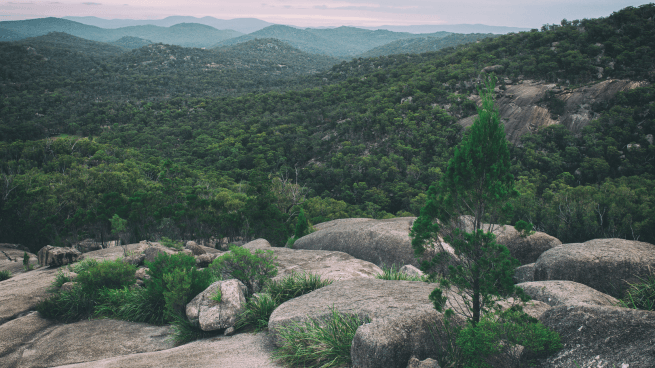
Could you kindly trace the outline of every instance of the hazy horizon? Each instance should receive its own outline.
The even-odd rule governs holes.
[[[546,0],[536,3],[514,0],[462,0],[457,2],[428,0],[377,0],[264,0],[258,1],[246,0],[236,3],[214,2],[206,0],[190,0],[183,3],[172,1],[97,0],[100,2],[13,0],[0,5],[0,21],[19,20],[49,17],[83,16],[93,16],[104,19],[160,20],[170,16],[191,16],[199,18],[210,16],[218,19],[255,18],[271,23],[292,25],[302,27],[327,27],[350,26],[363,27],[394,26],[474,24],[528,28],[537,28],[546,23],[559,23],[564,17],[568,20],[603,17],[628,6],[638,6],[650,2],[627,0],[612,1],[606,0],[582,0],[578,1]]]

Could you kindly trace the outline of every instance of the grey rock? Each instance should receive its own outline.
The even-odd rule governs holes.
[[[272,314],[269,320],[269,331],[276,346],[281,346],[284,342],[279,333],[280,328],[310,320],[326,321],[332,314],[332,308],[341,313],[349,315],[356,315],[362,319],[369,317],[372,322],[359,327],[355,335],[351,350],[353,367],[405,367],[412,356],[424,359],[437,354],[428,326],[436,326],[440,323],[442,315],[436,311],[428,297],[436,285],[422,282],[400,281],[392,281],[368,278],[355,278],[337,282],[286,302],[279,306]]]
[[[534,273],[535,263],[531,263],[516,268],[514,273],[513,280],[515,284],[534,281]]]
[[[89,238],[81,241],[77,243],[72,247],[74,247],[83,253],[84,253],[97,250],[102,249],[102,243],[99,243],[94,240]]]
[[[20,273],[26,272],[23,267],[23,258],[25,251],[21,249],[14,248],[0,247],[0,271],[8,271],[12,273],[12,275],[16,275]],[[29,264],[33,267],[38,267],[38,260],[36,255],[27,251],[29,258]]]
[[[354,278],[375,278],[375,276],[383,272],[379,267],[372,263],[358,259],[348,254],[342,252],[299,250],[284,248],[272,248],[278,267],[278,274],[274,279],[279,279],[294,272],[299,273],[306,272],[319,275],[322,279],[343,280]]]
[[[220,252],[216,253],[206,253],[195,257],[196,259],[196,266],[200,268],[205,268],[209,266],[215,259],[221,255],[227,253],[225,252]]]
[[[315,226],[318,230],[295,241],[294,249],[339,251],[349,254],[353,257],[379,265],[394,266],[399,268],[407,264],[419,266],[419,262],[415,259],[409,233],[415,217],[406,217],[381,220],[362,218],[340,219],[319,224]],[[433,253],[427,252],[425,257],[431,257]]]
[[[84,363],[66,366],[65,368],[159,368],[163,366],[172,367],[207,368],[283,368],[284,366],[271,361],[271,355],[275,349],[268,336],[265,332],[256,334],[244,333],[228,337],[219,337],[201,340],[170,349],[154,352],[127,355]]]
[[[164,246],[157,244],[147,247],[144,251],[145,257],[145,261],[151,262],[155,262],[154,261],[160,253],[165,253],[171,255],[176,254],[177,252],[171,249]]]
[[[67,282],[61,285],[63,286],[60,287],[60,291],[65,292],[73,290],[73,288],[78,284],[75,282]]]
[[[564,348],[549,357],[536,360],[538,368],[600,367],[621,367],[640,368],[655,367],[655,312],[616,307],[582,304],[572,306],[562,305],[548,310],[540,319],[545,326],[559,334]],[[535,358],[527,354],[523,359]]]
[[[585,285],[571,281],[538,281],[534,282],[528,282],[517,284],[517,286],[522,288],[532,299],[541,301],[553,307],[563,305],[573,305],[584,304],[606,306],[616,306],[619,302],[616,298],[600,292]]]
[[[188,249],[184,249],[180,252],[186,254],[190,256],[193,256],[194,254],[192,250]]]
[[[73,263],[77,261],[82,255],[82,253],[76,249],[63,247],[55,247],[48,245],[39,250],[38,255],[37,255],[39,264],[43,266],[49,266],[56,267]]]
[[[535,264],[534,281],[567,280],[584,284],[599,291],[618,298],[623,297],[625,290],[629,287],[628,283],[634,283],[650,275],[650,269],[655,270],[655,245],[647,243],[620,239],[596,239],[582,243],[566,244],[547,251],[541,255]]]
[[[150,270],[146,267],[142,267],[142,268],[137,269],[135,273],[135,277],[139,280],[143,280],[151,278],[149,277],[151,276],[147,274],[147,271]]]
[[[440,366],[437,361],[431,358],[426,359],[422,361],[415,357],[412,357],[408,363],[407,368],[440,368]]]
[[[251,251],[259,249],[269,250],[272,248],[270,244],[267,240],[263,239],[260,238],[247,243],[242,245],[242,247],[251,250]]]
[[[419,277],[424,276],[424,274],[421,270],[416,267],[412,265],[404,265],[404,266],[400,268],[399,272],[406,274],[408,276],[415,277]]]
[[[185,249],[190,250],[194,256],[202,255],[203,254],[207,253],[204,249],[195,242],[193,241],[188,241],[185,246]]]
[[[495,65],[491,66],[483,67],[482,72],[489,73],[497,71],[501,71],[505,68],[504,67],[503,65]]]
[[[233,327],[236,322],[236,317],[245,309],[246,301],[246,294],[247,290],[244,284],[235,279],[224,281],[218,281],[214,283],[188,303],[186,307],[186,314],[189,321],[200,326],[203,331],[211,331]],[[212,299],[216,294],[219,289],[222,295],[220,303]]]
[[[235,332],[235,328],[233,327],[228,327],[230,328],[225,329],[224,334],[224,336],[230,336],[234,334]]]
[[[146,257],[146,255],[142,253],[140,254],[136,254],[125,257],[121,260],[125,263],[137,266],[143,265]]]
[[[168,341],[170,328],[166,326],[158,326],[108,319],[88,320],[67,324],[54,324],[40,317],[39,313],[32,313],[24,317],[11,321],[0,326],[0,355],[3,367],[47,367],[84,362],[137,353],[149,352],[173,348],[173,343]],[[5,340],[10,343],[4,345]],[[11,359],[6,359],[7,354]]]

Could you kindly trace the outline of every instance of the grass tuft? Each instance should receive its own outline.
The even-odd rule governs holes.
[[[268,326],[268,322],[272,313],[280,304],[273,299],[270,294],[264,293],[254,294],[247,303],[245,311],[238,316],[237,321],[235,325],[235,329],[238,330],[249,326],[254,328],[256,332],[266,329]]]
[[[342,314],[335,309],[332,309],[330,318],[325,321],[309,320],[302,323],[294,323],[280,328],[279,333],[280,338],[284,341],[282,347],[273,353],[272,357],[290,366],[300,366],[310,368],[314,367],[318,368],[347,367],[351,365],[351,358],[350,353],[352,341],[358,327],[371,321],[367,318],[361,319],[357,316]]]
[[[628,308],[653,311],[655,308],[655,274],[652,273],[644,278],[639,278],[639,282],[630,284],[625,296],[620,302],[621,306]]]
[[[388,267],[382,264],[383,273],[376,275],[377,279],[389,280],[412,281],[421,281],[428,282],[429,280],[427,276],[410,276],[402,272],[394,265]]]
[[[200,339],[217,336],[223,332],[219,330],[215,331],[204,331],[197,325],[189,321],[185,315],[175,314],[171,323],[171,328],[172,332],[171,339],[177,345],[181,345]]]
[[[10,271],[8,270],[3,270],[1,271],[0,272],[0,281],[3,281],[8,279],[12,277],[12,275]]]

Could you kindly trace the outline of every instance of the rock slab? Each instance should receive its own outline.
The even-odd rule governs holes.
[[[538,281],[532,282],[519,283],[517,286],[522,288],[533,300],[537,300],[545,303],[553,307],[564,305],[578,305],[583,304],[605,306],[616,306],[619,302],[616,298],[598,291],[583,284],[571,281]]]
[[[55,247],[48,245],[39,250],[38,255],[37,255],[39,264],[43,266],[48,266],[57,267],[73,263],[79,260],[82,255],[82,253],[76,249],[63,247]]]

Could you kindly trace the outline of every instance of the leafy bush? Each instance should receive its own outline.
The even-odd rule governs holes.
[[[53,281],[49,290],[51,292],[55,292],[59,290],[64,283],[72,281],[69,277],[65,274],[63,269],[59,269]]]
[[[253,326],[257,332],[267,327],[270,316],[277,307],[290,299],[298,297],[320,288],[331,284],[334,280],[321,280],[319,275],[308,273],[298,273],[294,272],[284,277],[280,280],[272,281],[267,283],[263,293],[258,294],[250,298],[246,306],[246,310],[239,317],[235,328],[239,329],[248,326]]]
[[[105,261],[99,262],[94,266],[80,272],[76,280],[88,294],[92,294],[103,288],[118,289],[134,284],[136,280],[135,274],[136,266],[122,262],[121,260],[116,260],[112,261]]]
[[[96,267],[99,262],[95,259],[91,258],[87,258],[79,262],[69,265],[68,268],[69,270],[78,274],[82,273],[82,272],[94,267]]]
[[[182,250],[183,246],[181,242],[175,241],[167,237],[161,237],[159,243],[169,248],[180,250]]]
[[[78,286],[69,291],[57,292],[37,305],[36,310],[45,318],[57,320],[63,322],[73,322],[84,318],[92,314],[94,305],[94,296],[87,293],[82,287]]]
[[[393,264],[390,268],[382,264],[383,273],[376,275],[377,279],[390,280],[394,280],[417,281],[429,281],[429,275],[419,276],[411,276],[406,274],[402,272]]]
[[[327,368],[334,367],[350,366],[351,362],[350,350],[353,338],[358,327],[371,321],[367,318],[361,319],[357,316],[345,315],[333,309],[331,318],[324,322],[310,319],[303,324],[296,323],[280,328],[279,335],[284,342],[280,348],[273,353],[272,357],[292,366],[315,367]]]
[[[652,273],[644,278],[639,278],[639,282],[630,284],[625,296],[619,303],[623,306],[629,308],[645,310],[655,310],[655,274]]]
[[[2,270],[1,272],[0,270],[0,281],[3,281],[8,279],[12,277],[12,275],[10,271],[6,270]]]
[[[25,271],[29,271],[33,269],[33,265],[29,263],[30,257],[27,252],[24,252],[23,259],[22,264],[23,262],[23,268]]]
[[[210,266],[215,272],[224,276],[228,275],[241,281],[247,287],[249,296],[258,290],[269,280],[277,274],[277,267],[274,261],[275,258],[272,251],[258,250],[253,254],[246,248],[235,246],[231,246],[230,252],[215,259]]]
[[[153,303],[147,290],[143,288],[130,288],[126,287],[122,289],[104,289],[99,291],[97,299],[98,303],[94,310],[94,315],[103,317],[114,318],[135,322],[143,322],[155,324],[163,324],[163,312],[153,307]]]

